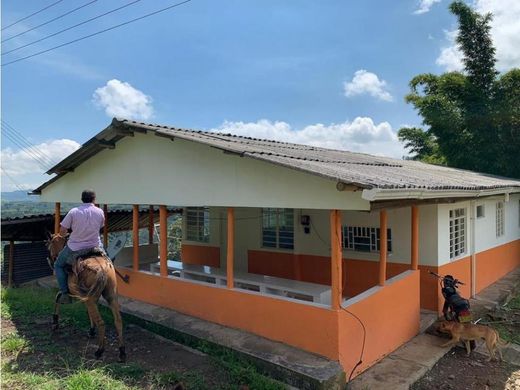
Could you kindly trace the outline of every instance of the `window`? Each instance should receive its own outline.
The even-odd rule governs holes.
[[[449,227],[450,241],[449,239],[450,247],[449,245],[450,253],[450,259],[453,259],[462,254],[466,253],[466,228],[466,209],[459,209],[449,210]]]
[[[485,206],[483,205],[478,205],[476,209],[476,214],[477,218],[484,218],[485,216]]]
[[[373,227],[363,227],[343,226],[343,247],[351,250],[367,252],[378,252],[380,249],[380,229]],[[387,248],[388,252],[392,252],[392,242],[391,229],[387,229]]]
[[[504,219],[504,202],[497,202],[496,205],[496,237],[500,237],[504,235],[505,222]]]
[[[204,242],[209,242],[209,209],[202,207],[198,207],[194,208],[187,208],[187,232],[186,236],[187,240],[191,241]]]
[[[286,209],[266,208],[262,210],[262,246],[271,248],[290,249],[294,249],[294,216],[293,209]]]

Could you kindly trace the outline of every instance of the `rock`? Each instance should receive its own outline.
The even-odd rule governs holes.
[[[455,379],[455,375],[452,374],[448,376],[448,379],[453,380]]]

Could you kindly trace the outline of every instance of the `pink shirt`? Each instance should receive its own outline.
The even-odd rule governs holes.
[[[61,227],[73,230],[69,237],[67,245],[73,251],[102,246],[99,233],[104,224],[104,214],[102,210],[91,203],[86,203],[78,207],[71,209],[67,214],[61,223]]]

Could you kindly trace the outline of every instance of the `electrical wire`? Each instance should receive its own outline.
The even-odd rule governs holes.
[[[28,148],[32,152],[46,165],[50,165],[54,164],[53,160],[44,152],[38,149],[24,136],[11,125],[2,119],[1,121],[3,126],[3,128],[6,133],[11,133],[15,137],[24,145],[23,148]]]
[[[46,53],[51,51],[86,39],[120,27],[127,25],[136,21],[141,20],[154,15],[190,2],[192,0],[185,0],[185,1],[177,3],[159,10],[153,12],[130,20],[111,27],[106,29],[101,30],[83,37],[65,43],[51,48],[46,50],[41,51],[28,56],[17,59],[1,65],[2,67],[30,58]]]
[[[21,151],[26,154],[38,164],[43,170],[47,170],[48,168],[39,158],[39,157],[31,152],[17,141],[17,140],[7,133],[4,132],[4,134],[9,140],[22,149]]]
[[[29,189],[27,188],[23,188],[8,172],[2,167],[0,167],[1,170],[11,181],[20,191],[26,191]]]
[[[22,149],[22,151],[28,155],[33,159],[45,170],[47,170],[53,164],[51,160],[38,152],[36,148],[26,142],[26,144],[22,141],[20,137],[13,134],[10,131],[3,123],[2,125],[3,135],[6,136],[9,140]]]
[[[76,24],[43,37],[34,41],[28,43],[7,51],[4,51],[1,55],[3,56],[21,49],[43,41],[58,35],[62,33],[78,27],[100,18],[128,7],[143,0],[135,0],[131,2],[93,17]]]
[[[34,27],[33,27],[1,41],[1,43],[3,43],[13,39],[22,35],[28,32],[33,31],[41,27],[51,23],[77,11],[81,9],[98,1],[99,0],[91,0],[91,1],[87,3],[73,9],[65,13],[51,19]]]
[[[9,25],[2,28],[1,31],[5,31],[4,30],[13,26],[19,23],[20,22],[25,20],[46,10],[63,1],[64,0],[59,0],[55,2],[33,13],[14,22]]]

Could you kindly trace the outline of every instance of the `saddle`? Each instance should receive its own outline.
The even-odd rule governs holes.
[[[85,269],[85,265],[84,260],[95,257],[101,257],[105,259],[105,261],[110,261],[105,252],[101,249],[96,247],[84,253],[81,253],[75,256],[73,264],[67,264],[65,268],[67,272],[73,274],[77,276]]]

